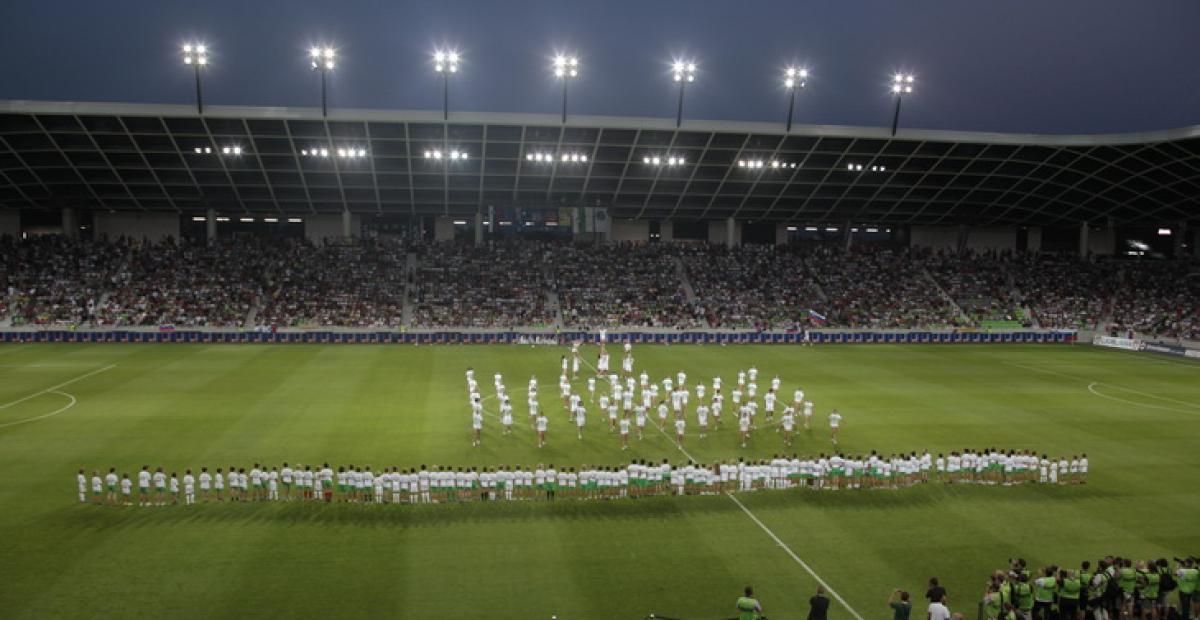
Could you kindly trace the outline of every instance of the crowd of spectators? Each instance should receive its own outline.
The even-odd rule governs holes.
[[[1123,330],[1132,330],[1158,337],[1200,340],[1200,272],[1194,274],[1191,267],[1185,263],[1150,263],[1135,269],[1123,269],[1119,275],[1120,284],[1117,288],[1113,304],[1112,320],[1117,328]]]
[[[679,246],[667,244],[611,244],[607,245],[561,245],[556,247],[552,259],[554,271],[554,284],[561,306],[563,324],[567,327],[600,328],[619,327],[689,328],[703,326],[706,322],[701,308],[687,299],[678,262]]]
[[[951,253],[861,243],[847,251],[836,245],[785,247],[746,245],[734,249],[702,244],[573,244],[566,242],[498,242],[488,245],[407,242],[389,238],[364,239],[352,244],[317,244],[301,239],[229,238],[213,244],[171,239],[156,243],[117,240],[78,241],[56,236],[34,236],[27,239],[0,238],[0,319],[15,325],[278,327],[457,327],[674,328],[795,329],[805,326],[888,328],[976,327],[988,321],[1018,321],[1028,326],[1093,329],[1103,326],[1167,338],[1200,339],[1200,270],[1192,263],[1173,261],[1082,261],[1073,256],[999,253]]]
[[[422,247],[420,253],[420,269],[415,278],[413,326],[423,328],[444,326],[483,327],[544,326],[551,325],[555,319],[548,300],[549,283],[547,270],[558,258],[558,253],[552,246],[532,242],[528,243],[498,243],[490,247],[448,243],[434,244]]]
[[[921,268],[922,252],[887,246],[873,246],[863,244],[844,252],[831,246],[820,246],[807,254],[806,261],[828,299],[826,317],[829,325],[886,329],[913,327],[921,328],[959,326],[963,323],[953,305],[947,301]]]
[[[699,304],[699,310],[711,328],[795,329],[811,310],[824,307],[816,281],[809,273],[802,258],[798,253],[771,245],[745,245],[731,249],[721,246],[700,245],[681,252],[681,256]]]
[[[1081,261],[1074,257],[1053,255],[1026,255],[1012,263],[1015,290],[1020,294],[1020,303],[1029,309],[1042,328],[1092,329],[1102,319],[1115,292],[1116,272],[1112,263],[1104,262]]]
[[[976,324],[987,321],[1024,321],[1013,287],[1013,254],[1009,252],[968,252],[959,253],[945,252],[930,253],[922,259],[924,266],[947,294],[951,297],[970,321]]]

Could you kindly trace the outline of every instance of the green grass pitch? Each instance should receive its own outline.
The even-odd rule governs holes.
[[[1003,487],[929,485],[893,491],[777,492],[738,495],[746,511],[725,495],[616,501],[409,506],[261,504],[110,508],[76,504],[74,470],[115,467],[133,474],[143,463],[175,469],[286,462],[391,465],[620,464],[634,457],[681,460],[681,453],[657,430],[626,453],[593,411],[584,441],[578,441],[556,402],[558,365],[565,348],[516,346],[4,345],[0,350],[0,612],[6,618],[88,617],[341,616],[634,619],[650,613],[693,619],[727,618],[743,585],[753,583],[771,618],[802,618],[816,582],[765,530],[772,532],[864,618],[885,618],[884,599],[895,586],[921,593],[926,579],[937,574],[949,588],[952,609],[974,612],[987,572],[1011,557],[1072,564],[1110,551],[1144,557],[1200,553],[1200,364],[1081,346],[851,345],[805,348],[782,346],[638,346],[635,358],[657,380],[682,368],[692,381],[719,375],[731,383],[737,370],[755,363],[765,377],[780,373],[787,397],[798,383],[816,403],[818,431],[798,437],[795,452],[828,451],[824,414],[835,405],[845,414],[842,447],[846,452],[1002,447],[1060,454],[1088,453],[1092,470],[1088,485]],[[486,396],[495,370],[503,371],[521,423],[527,377],[536,372],[551,423],[549,446],[539,451],[527,424],[503,438],[490,417],[482,448],[471,448],[463,372],[474,366]],[[769,456],[784,449],[777,434],[762,432],[742,451],[730,429],[700,441],[690,430],[685,449],[701,460]],[[833,618],[854,617],[835,601]],[[52,392],[38,392],[93,372]]]

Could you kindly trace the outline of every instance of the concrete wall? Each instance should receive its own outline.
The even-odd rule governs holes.
[[[326,239],[342,239],[342,214],[322,214],[320,215],[309,215],[304,217],[305,234],[308,239],[315,243],[321,243]],[[361,220],[360,215],[351,215],[351,234],[357,238],[361,229]]]
[[[21,231],[20,222],[20,215],[19,211],[10,209],[0,209],[0,236],[9,235],[15,237],[19,237]]]
[[[709,221],[708,232],[708,243],[718,245],[726,245],[727,241],[727,220],[722,219]],[[741,245],[742,237],[742,223],[735,220],[733,238],[735,247]],[[784,235],[784,242],[786,242],[786,230]]]
[[[146,240],[158,242],[170,237],[178,239],[180,235],[180,216],[174,213],[108,212],[94,212],[93,217],[96,238],[106,238],[114,240],[123,236],[136,240]]]
[[[660,242],[665,243],[674,242],[674,234],[673,223],[669,220],[661,220],[660,225]]]
[[[955,227],[943,227],[913,226],[911,229],[910,246],[930,248],[936,250],[956,250],[958,246],[959,229]]]
[[[788,244],[788,236],[787,225],[783,223],[776,224],[775,237],[775,245],[779,246]]]
[[[1030,252],[1040,252],[1042,243],[1042,229],[1039,227],[1029,227],[1027,230],[1027,235],[1026,250]]]
[[[452,218],[444,216],[439,216],[435,218],[434,227],[434,237],[435,241],[452,241],[455,235],[455,231]]]
[[[1092,255],[1105,256],[1114,254],[1115,240],[1115,230],[1111,228],[1105,227],[1099,229],[1093,228],[1089,231],[1088,240],[1089,251]]]
[[[982,251],[987,250],[1015,250],[1017,231],[1014,227],[1002,227],[998,228],[972,228],[968,230],[967,245],[969,249]]]
[[[615,219],[611,221],[610,240],[614,242],[646,242],[649,238],[649,221],[643,219],[639,220],[629,219]]]
[[[976,251],[995,250],[1015,250],[1017,231],[1012,226],[1011,227],[968,228],[966,242],[968,248]],[[938,250],[957,250],[962,228],[954,226],[912,226],[910,245]],[[1040,247],[1040,230],[1037,243]]]

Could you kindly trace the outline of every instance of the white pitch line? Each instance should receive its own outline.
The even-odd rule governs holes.
[[[57,415],[73,407],[77,401],[73,395],[55,390],[50,390],[48,393],[64,396],[70,399],[70,403],[59,409],[49,413],[34,417],[7,423],[0,424],[0,428],[4,428],[19,425],[47,418]]]
[[[807,572],[836,600],[857,620],[863,620],[862,616],[855,610],[827,583],[804,561],[738,499],[731,492],[725,494],[781,548],[798,564]]]
[[[1174,399],[1110,383],[1096,381],[1056,371],[1029,366],[1012,362],[1004,361],[1005,364],[1041,373],[1053,375],[1062,377],[1095,385],[1101,385],[1155,399],[1182,405],[1200,410],[1200,405],[1193,403]]]
[[[11,402],[0,405],[0,410],[6,409],[14,405],[24,402],[41,395],[58,389],[111,369],[117,366],[115,364],[111,364],[89,372],[69,380],[42,390]]]
[[[741,502],[732,493],[726,492],[725,495],[731,500],[781,548],[798,564],[808,573],[857,620],[864,620],[862,616],[855,610],[825,581],[802,559],[764,524]],[[700,463],[678,443],[657,424],[651,424],[679,449],[692,463]],[[598,372],[596,368],[584,359],[582,361],[594,371]]]
[[[1095,388],[1099,383],[1093,382],[1088,385],[1087,389],[1094,395],[1110,400],[1139,407],[1155,409],[1188,414],[1193,415],[1200,414],[1200,411],[1180,409],[1138,402],[1120,398],[1098,392]]]

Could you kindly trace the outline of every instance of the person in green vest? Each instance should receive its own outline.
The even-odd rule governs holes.
[[[1059,615],[1065,620],[1071,620],[1077,618],[1082,588],[1082,584],[1078,574],[1073,571],[1063,570],[1059,574],[1058,586],[1059,590]]]
[[[1138,600],[1141,612],[1144,618],[1155,620],[1158,615],[1158,594],[1161,581],[1161,576],[1156,569],[1156,566],[1149,565],[1144,561],[1140,561],[1137,568],[1137,581],[1139,588],[1139,596]]]
[[[1028,575],[1022,573],[1017,576],[1017,582],[1014,588],[1014,594],[1017,608],[1021,617],[1026,619],[1030,618],[1034,604],[1033,591]]]
[[[998,586],[994,582],[990,582],[985,592],[982,602],[984,613],[984,617],[988,620],[998,620],[1003,606]]]
[[[1094,574],[1089,561],[1082,561],[1078,575],[1081,586],[1081,593],[1079,606],[1085,617],[1092,616],[1090,604],[1090,587]]]
[[[1200,569],[1197,569],[1194,557],[1182,560],[1177,559],[1176,579],[1178,583],[1179,603],[1179,611],[1185,620],[1190,620],[1195,617],[1193,613],[1194,595],[1197,585],[1200,580]]]
[[[744,590],[744,596],[738,598],[736,605],[739,615],[739,620],[757,620],[760,616],[762,609],[760,602],[754,598],[754,594],[752,586],[747,585]]]
[[[1048,620],[1054,617],[1053,609],[1057,587],[1057,583],[1052,566],[1040,570],[1042,576],[1035,580],[1033,585],[1034,593],[1033,618],[1037,620]]]
[[[909,593],[900,589],[895,589],[890,596],[887,602],[888,606],[893,612],[893,620],[909,620],[912,608],[912,605],[909,598]]]
[[[1117,572],[1118,585],[1121,591],[1122,595],[1121,607],[1123,615],[1129,616],[1133,613],[1134,594],[1137,584],[1137,573],[1133,566],[1132,559],[1126,558],[1122,560],[1121,565]]]
[[[997,584],[1001,600],[1001,604],[1012,602],[1013,584],[1010,575],[1001,570],[996,570],[992,578],[993,583]]]

